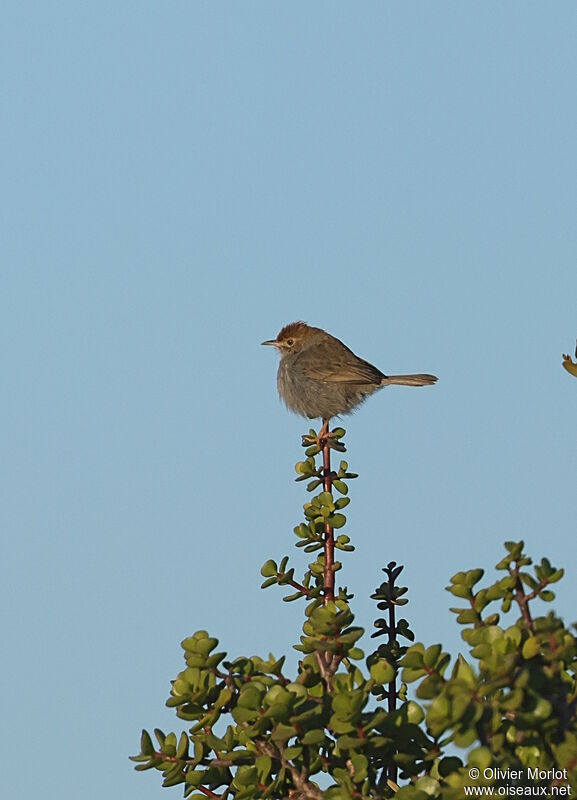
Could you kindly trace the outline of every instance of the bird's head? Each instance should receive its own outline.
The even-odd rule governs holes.
[[[318,329],[310,327],[305,323],[301,321],[297,321],[284,326],[280,331],[275,339],[262,342],[263,345],[270,345],[276,348],[281,358],[291,353],[298,353],[309,343]]]

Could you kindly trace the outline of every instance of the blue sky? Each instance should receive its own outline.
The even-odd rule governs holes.
[[[407,613],[419,640],[463,649],[444,586],[458,569],[481,566],[491,571],[506,539],[525,538],[530,554],[568,568],[554,607],[569,621],[575,620],[575,517],[577,381],[561,369],[561,353],[573,352],[577,329],[577,97],[577,8],[574,3],[473,3],[83,2],[5,2],[0,37],[3,76],[0,328],[2,347],[2,603],[3,657],[1,671],[3,797],[52,800],[178,797],[181,790],[161,790],[157,775],[133,773],[127,756],[137,751],[140,727],[180,728],[163,703],[181,665],[180,640],[206,627],[232,656],[288,652],[300,633],[302,607],[259,590],[261,563],[289,552],[298,568],[307,562],[292,546],[306,491],[292,480],[306,422],[288,414],[276,398],[276,356],[259,344],[295,318],[325,327],[385,372],[430,371],[441,379],[431,390],[387,388],[346,421],[349,464],[361,477],[352,484],[348,531],[358,550],[346,560],[342,579],[354,593],[357,622],[370,628],[376,613],[368,597],[381,580],[380,567],[393,560],[403,563],[411,600]]]

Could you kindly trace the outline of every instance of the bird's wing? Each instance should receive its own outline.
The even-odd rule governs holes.
[[[333,383],[341,383],[355,385],[380,385],[382,380],[385,376],[382,372],[368,362],[357,357],[352,351],[339,341],[340,348],[336,348],[329,343],[320,343],[314,346],[314,358],[311,357],[311,350],[303,351],[307,358],[299,359],[299,366],[308,378],[319,381]]]

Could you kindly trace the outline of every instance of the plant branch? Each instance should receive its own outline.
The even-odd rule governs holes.
[[[529,602],[532,597],[526,594],[520,576],[520,565],[518,561],[515,562],[515,567],[510,569],[510,574],[515,580],[514,598],[520,608],[523,621],[528,630],[533,631],[533,620],[529,608]]]
[[[217,799],[218,800],[224,796],[222,795],[216,794],[216,793],[204,787],[200,786],[196,787],[195,788],[203,794],[208,797]]]
[[[334,571],[334,528],[327,522],[324,527],[324,604],[334,601],[335,574]],[[326,433],[322,438],[320,442],[322,446],[323,458],[323,479],[324,491],[332,494],[332,480],[330,454],[330,441],[328,429],[329,420],[324,418],[322,433],[325,429]]]
[[[311,593],[311,589],[296,581],[290,579],[289,585],[302,593],[306,597],[310,597],[312,592]]]

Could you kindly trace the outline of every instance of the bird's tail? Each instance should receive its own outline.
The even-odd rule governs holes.
[[[399,375],[387,376],[381,381],[383,386],[389,385],[422,386],[431,385],[437,382],[437,377],[430,374],[410,374],[408,375]]]

